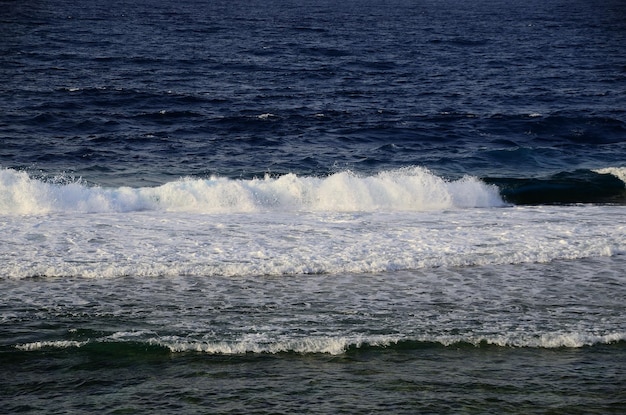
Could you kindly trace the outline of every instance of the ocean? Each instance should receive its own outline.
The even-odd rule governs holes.
[[[626,410],[626,5],[623,1],[391,0],[177,0],[84,0],[0,0],[0,408],[1,413],[206,414],[624,414]]]

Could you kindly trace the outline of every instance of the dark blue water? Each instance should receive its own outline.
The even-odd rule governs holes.
[[[584,169],[623,166],[626,130],[626,63],[625,56],[626,18],[623,4],[617,1],[592,6],[586,2],[527,2],[518,6],[506,1],[396,1],[391,2],[367,1],[326,2],[252,1],[116,2],[87,2],[78,7],[72,2],[3,2],[1,55],[2,99],[0,164],[4,167],[53,174],[71,174],[101,185],[132,185],[159,184],[183,176],[217,175],[238,178],[287,173],[322,175],[347,169],[367,173],[411,165],[421,165],[450,178],[465,175],[526,178]]]
[[[599,413],[624,413],[626,406],[625,255],[626,243],[626,6],[623,1],[389,0],[233,0],[106,0],[0,0],[0,267],[0,405],[8,413]]]

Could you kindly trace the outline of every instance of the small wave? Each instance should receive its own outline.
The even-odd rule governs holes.
[[[584,333],[555,333],[533,334],[509,334],[486,336],[443,336],[435,337],[429,342],[435,342],[445,346],[451,346],[461,344],[468,344],[478,347],[484,345],[491,345],[500,347],[529,348],[543,348],[547,349],[562,348],[578,348],[597,345],[618,343],[626,341],[626,332],[620,332],[601,335]]]
[[[399,341],[396,337],[383,336],[325,337],[316,337],[297,339],[288,339],[281,341],[273,341],[253,335],[240,341],[226,342],[204,342],[182,341],[176,338],[162,338],[150,340],[150,344],[165,347],[174,353],[189,352],[197,352],[222,355],[236,355],[252,353],[259,354],[294,353],[301,354],[322,354],[339,355],[344,353],[351,348],[359,348],[366,345],[372,347],[386,347]]]
[[[624,141],[624,134],[626,131],[626,124],[622,119],[600,116],[580,116],[580,114],[564,113],[556,113],[536,118],[530,128],[531,133],[544,138],[550,137],[550,139],[564,140],[573,143],[594,145],[619,143]]]
[[[55,212],[124,212],[150,210],[209,213],[235,213],[278,210],[301,211],[421,211],[460,208],[499,206],[503,204],[496,187],[484,183],[474,177],[466,177],[456,181],[447,181],[420,167],[414,167],[383,172],[372,176],[359,176],[350,172],[340,172],[327,177],[301,177],[294,174],[260,179],[240,180],[214,177],[207,179],[186,178],[157,187],[132,188],[128,187],[111,188],[89,187],[79,181],[68,183],[54,183],[31,178],[27,173],[8,169],[0,170],[0,214],[39,214]]]
[[[153,339],[148,342],[152,345],[156,345],[167,348],[173,353],[193,352],[220,355],[264,354],[292,353],[301,354],[321,354],[340,355],[366,349],[380,349],[414,350],[432,347],[460,347],[464,345],[475,347],[492,346],[510,348],[534,348],[539,349],[578,348],[621,343],[626,342],[626,333],[614,333],[603,335],[598,335],[574,333],[550,333],[538,335],[448,336],[440,336],[424,337],[419,339],[403,338],[399,336],[379,336],[327,337],[296,339],[272,342],[248,339],[237,342],[204,342],[182,341],[175,339]]]
[[[626,342],[626,332],[603,334],[571,333],[518,334],[486,335],[479,336],[469,335],[437,335],[412,338],[395,335],[378,335],[326,336],[283,339],[272,339],[262,335],[251,334],[239,340],[231,341],[196,341],[176,336],[153,337],[141,338],[143,336],[111,336],[83,341],[41,341],[16,345],[15,349],[29,352],[51,349],[86,348],[90,351],[100,352],[104,349],[120,355],[133,351],[146,350],[152,353],[162,350],[172,353],[200,353],[212,355],[281,354],[285,353],[341,355],[366,350],[418,350],[426,348],[451,347],[488,347],[550,349],[568,348],[573,349],[603,345],[621,344]]]
[[[276,116],[275,114],[269,113],[263,113],[265,114],[258,115],[257,118],[261,120],[266,120],[271,118],[275,118]]]

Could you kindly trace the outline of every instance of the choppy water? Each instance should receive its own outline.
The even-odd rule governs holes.
[[[84,2],[12,1],[0,1],[0,349],[0,397],[8,413],[100,412],[105,413],[622,413],[626,405],[626,276],[626,159],[626,10],[622,2],[528,2],[522,5],[501,1],[381,1],[307,2],[277,1]]]

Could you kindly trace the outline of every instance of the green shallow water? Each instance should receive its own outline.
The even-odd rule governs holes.
[[[435,414],[452,413],[621,414],[626,406],[626,344],[620,343],[573,349],[564,348],[548,349],[460,345],[445,346],[424,344],[417,347],[365,348],[353,349],[342,355],[282,353],[276,354],[210,355],[192,352],[173,354],[162,348],[123,344],[31,352],[2,352],[0,390],[6,413],[107,413],[264,414],[396,413],[401,414],[428,413]]]

